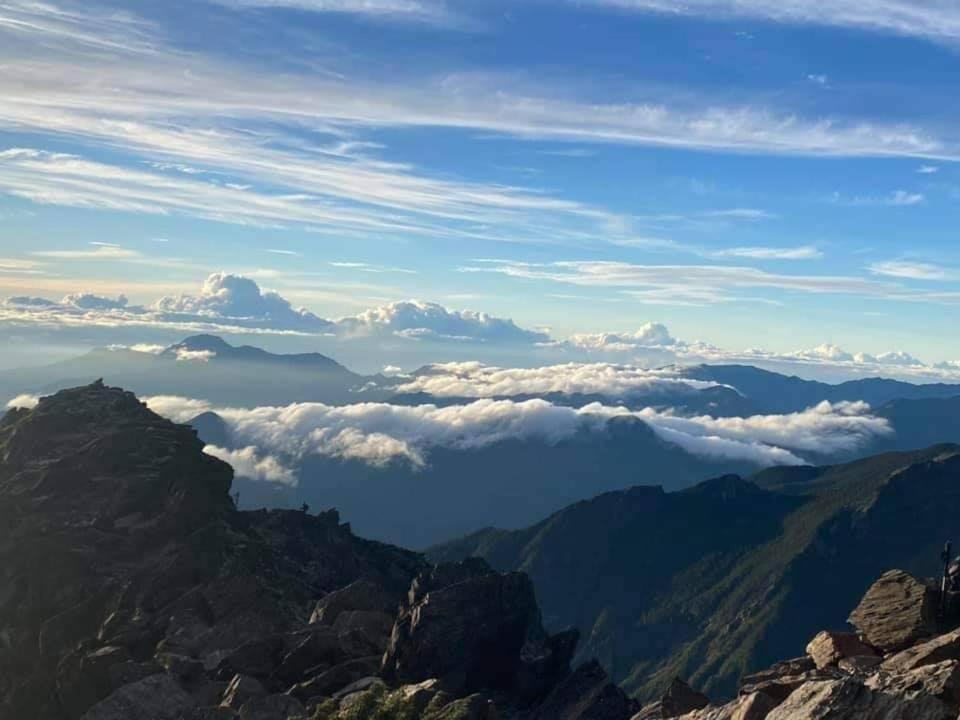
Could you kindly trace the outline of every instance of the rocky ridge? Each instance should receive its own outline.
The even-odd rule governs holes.
[[[335,511],[237,511],[230,497],[231,467],[204,453],[193,429],[157,417],[129,393],[97,383],[44,398],[35,409],[10,411],[0,422],[0,718],[43,720],[400,720],[554,720],[628,720],[639,707],[609,680],[596,662],[571,669],[577,632],[545,633],[530,580],[523,573],[496,573],[481,559],[432,567],[417,553],[355,537]]]

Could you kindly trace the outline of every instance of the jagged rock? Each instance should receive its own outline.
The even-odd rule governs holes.
[[[482,689],[509,688],[515,684],[522,648],[531,637],[544,636],[531,582],[527,576],[519,573],[498,574],[482,561],[472,560],[452,565],[442,565],[419,576],[412,584],[408,599],[399,613],[383,663],[383,674],[388,681],[409,684],[435,677],[465,692]]]
[[[117,703],[161,677],[182,676],[199,703],[239,673],[260,676],[275,691],[357,655],[382,654],[384,637],[382,617],[374,635],[363,637],[363,627],[335,636],[337,649],[286,682],[273,674],[300,642],[309,603],[362,577],[396,597],[426,565],[421,555],[354,537],[334,513],[308,514],[292,511],[237,512],[228,494],[232,476],[231,467],[205,453],[193,430],[158,417],[129,393],[97,384],[45,397],[35,409],[7,414],[0,427],[0,717],[36,720],[74,720],[86,709],[106,712]]]
[[[806,648],[806,652],[813,660],[818,669],[835,665],[843,658],[855,656],[866,656],[877,655],[875,650],[861,641],[856,634],[826,631],[821,631],[810,642]]]
[[[190,710],[194,704],[192,699],[170,675],[158,674],[120,688],[93,706],[82,716],[82,720],[130,720],[134,717],[138,720],[178,720],[181,714]]]
[[[885,573],[869,588],[858,606],[850,615],[849,621],[868,642],[885,653],[898,651],[934,634],[936,627],[936,591],[924,582],[900,570],[892,570]]]
[[[639,709],[636,702],[626,696],[620,688],[610,682],[605,672],[598,662],[592,661],[581,666],[557,686],[533,714],[531,720],[629,720]]]
[[[804,683],[811,680],[822,679],[823,675],[817,668],[812,658],[805,656],[774,664],[770,669],[742,676],[739,695],[762,694],[770,698],[773,702],[778,704],[784,700],[791,692]]]
[[[250,699],[241,708],[239,712],[239,720],[303,720],[306,716],[306,710],[300,701],[288,695],[280,694],[275,694]]]
[[[258,697],[265,696],[267,692],[262,683],[253,677],[237,674],[230,682],[225,691],[219,705],[238,710],[247,702],[252,699]]]
[[[310,619],[310,624],[322,624],[333,625],[341,613],[347,611],[365,611],[382,612],[393,618],[399,604],[403,597],[403,592],[392,591],[379,584],[367,579],[360,579],[338,590],[331,592],[318,601]]]
[[[313,698],[332,695],[339,690],[356,681],[375,675],[379,671],[381,657],[377,656],[354,659],[337,665],[309,680],[298,684],[290,689],[289,694],[305,701]]]
[[[378,611],[367,611],[363,610],[349,611],[344,610],[338,614],[332,626],[338,634],[351,636],[362,640],[382,655],[389,643],[394,622],[395,616]]]
[[[875,692],[852,678],[808,682],[797,689],[781,704],[775,708],[767,715],[766,720],[825,720],[829,719],[848,720],[950,720],[956,716],[955,711],[951,714],[946,705],[935,697],[925,696],[912,700],[881,692]]]
[[[941,662],[947,660],[960,660],[960,628],[909,648],[884,659],[881,665],[881,669],[887,672],[896,672],[903,673],[925,665]]]

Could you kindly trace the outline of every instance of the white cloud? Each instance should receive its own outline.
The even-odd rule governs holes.
[[[764,260],[804,260],[819,259],[823,257],[823,252],[813,246],[785,247],[772,247],[753,246],[749,247],[738,247],[717,251],[714,255],[720,257],[735,257]]]
[[[395,460],[404,460],[419,468],[428,463],[430,448],[476,449],[507,440],[526,440],[554,444],[581,432],[604,433],[611,418],[635,417],[647,423],[658,436],[699,456],[749,462],[759,465],[804,464],[795,451],[823,453],[850,452],[891,431],[885,420],[872,416],[864,403],[821,404],[802,413],[744,418],[682,418],[648,409],[637,412],[596,403],[577,409],[560,406],[539,399],[523,401],[481,399],[468,404],[441,408],[431,405],[407,406],[367,403],[336,407],[313,403],[251,409],[212,408],[207,404],[181,398],[145,399],[150,407],[160,413],[180,420],[195,415],[199,407],[217,412],[228,425],[232,436],[250,458],[275,458],[278,467],[288,467],[304,456],[318,455],[361,460],[378,467]]]
[[[754,208],[732,208],[728,209],[709,211],[704,214],[708,217],[737,219],[751,221],[770,219],[776,218],[777,216],[765,210]]]
[[[176,361],[181,362],[208,362],[216,356],[215,351],[205,350],[193,350],[183,347],[178,347],[176,350]]]
[[[876,275],[917,280],[951,280],[951,274],[941,266],[925,263],[905,261],[887,261],[872,264],[868,268],[870,272]]]
[[[254,480],[294,486],[298,483],[294,471],[286,467],[276,458],[269,456],[261,456],[254,447],[247,447],[237,450],[231,450],[212,445],[206,445],[203,451],[231,465],[236,475]]]
[[[106,260],[123,260],[142,257],[139,252],[113,245],[98,243],[89,243],[95,246],[91,249],[77,250],[37,251],[32,254],[39,257],[56,259],[101,261]]]
[[[960,8],[951,0],[832,0],[828,3],[817,0],[686,0],[682,3],[671,0],[591,0],[593,3],[631,10],[678,15],[701,16],[720,19],[743,18],[782,23],[841,27],[876,32],[920,37],[929,40],[952,43],[960,39]]]
[[[0,191],[41,203],[155,214],[186,214],[211,220],[273,227],[295,224],[315,232],[347,236],[386,232],[436,238],[466,237],[510,242],[599,243],[634,238],[631,219],[598,207],[559,198],[542,188],[470,182],[436,175],[410,165],[373,158],[364,133],[377,128],[443,127],[528,139],[642,145],[751,153],[957,159],[957,142],[918,127],[816,117],[749,103],[725,107],[711,103],[690,106],[651,88],[634,102],[583,100],[570,96],[569,88],[526,85],[519,77],[478,73],[435,75],[417,82],[373,81],[366,77],[275,71],[168,46],[164,30],[127,12],[69,11],[54,4],[12,0],[0,7],[0,97],[0,128],[15,133],[69,137],[78,150],[72,155],[21,147],[0,151]],[[288,6],[384,12],[387,7],[436,8],[439,3],[391,0],[369,2],[288,0]],[[749,208],[735,208],[716,216],[758,220],[769,214]],[[317,141],[305,142],[302,127],[311,126]],[[117,260],[120,249],[93,251]]]
[[[597,394],[615,398],[657,393],[676,395],[686,394],[717,384],[676,378],[674,371],[645,369],[637,367],[604,363],[581,364],[577,363],[530,368],[500,368],[476,362],[450,362],[430,365],[417,372],[409,381],[397,387],[397,391],[410,393],[423,392],[439,397],[483,398],[556,393],[567,394]]]
[[[338,333],[345,337],[397,336],[412,339],[475,341],[495,343],[526,343],[545,342],[550,338],[544,333],[519,328],[511,319],[498,318],[482,312],[450,310],[438,304],[415,300],[411,300],[389,304],[368,310],[355,316],[340,319],[337,323]]]
[[[20,408],[34,408],[39,402],[39,396],[30,394],[20,394],[6,403],[6,407],[9,409]]]
[[[114,299],[100,296],[90,293],[76,293],[66,295],[60,302],[61,305],[70,306],[82,310],[104,311],[115,310],[124,310],[128,305],[128,300],[123,294]]]
[[[829,83],[829,77],[825,74],[807,74],[807,80],[813,83],[822,87],[827,87]]]
[[[168,296],[157,301],[151,309],[162,318],[187,321],[208,320],[245,326],[306,332],[321,332],[330,329],[331,323],[302,308],[293,308],[287,300],[275,292],[262,290],[253,279],[221,272],[212,274],[204,281],[199,295]]]
[[[922,174],[936,174],[941,169],[937,166],[931,165],[921,165],[916,171],[917,173]]]

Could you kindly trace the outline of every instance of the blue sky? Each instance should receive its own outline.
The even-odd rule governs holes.
[[[832,344],[851,354],[907,353],[929,365],[960,359],[954,320],[960,301],[960,258],[955,237],[960,206],[959,135],[960,6],[944,0],[686,0],[485,0],[230,0],[105,3],[0,1],[0,296],[59,298],[82,291],[148,308],[161,297],[198,293],[207,275],[220,271],[245,276],[322,318],[337,319],[412,298],[507,319],[559,342],[575,334],[635,333],[647,322],[665,323],[674,337],[734,353],[757,347],[772,356]],[[54,310],[0,314],[0,333],[50,346],[100,342],[111,337],[103,317]],[[168,338],[176,328],[135,324],[144,343]],[[259,344],[283,344],[266,334]]]

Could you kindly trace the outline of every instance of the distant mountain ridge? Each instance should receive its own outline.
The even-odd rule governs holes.
[[[927,384],[916,384],[885,378],[866,378],[831,384],[782,374],[747,365],[703,365],[678,368],[678,375],[691,379],[714,382],[734,387],[754,406],[755,412],[763,414],[776,414],[800,411],[821,402],[864,401],[876,409],[894,400],[947,398],[960,396],[960,384],[933,383]]]
[[[643,698],[653,698],[676,676],[687,678],[696,686],[718,695],[731,694],[739,677],[781,658],[800,655],[807,640],[819,629],[833,627],[884,568],[900,567],[921,575],[935,575],[943,539],[956,536],[960,509],[960,445],[942,445],[920,451],[885,454],[842,465],[820,468],[771,468],[748,479],[721,477],[681,492],[665,493],[656,488],[637,488],[609,493],[575,504],[526,529],[512,532],[490,528],[429,551],[432,560],[480,556],[500,570],[522,570],[533,578],[548,626],[575,625],[585,637],[581,652],[598,656],[617,681]]]
[[[29,368],[0,374],[0,391],[12,397],[23,392],[46,393],[103,378],[107,383],[128,387],[141,395],[177,395],[204,399],[227,406],[252,407],[260,405],[283,405],[298,402],[322,402],[330,404],[343,404],[357,401],[359,390],[364,389],[364,399],[383,399],[390,393],[387,389],[376,391],[368,384],[389,385],[383,376],[365,376],[354,373],[328,356],[317,353],[293,354],[274,354],[253,346],[233,346],[218,336],[201,334],[189,337],[156,354],[124,348],[99,348],[80,357],[40,368]]]

